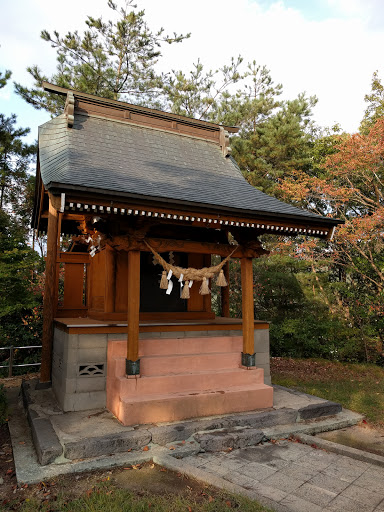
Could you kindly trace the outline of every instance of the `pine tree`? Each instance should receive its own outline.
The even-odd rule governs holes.
[[[315,97],[306,98],[302,93],[297,99],[285,102],[273,113],[273,109],[279,104],[272,102],[273,96],[268,99],[269,110],[262,110],[266,98],[261,98],[259,105],[261,106],[259,118],[255,117],[243,129],[239,138],[233,138],[232,143],[234,150],[234,156],[248,181],[257,188],[272,195],[279,195],[276,186],[279,181],[291,175],[294,170],[310,170],[312,158],[311,150],[314,132],[314,128],[311,118],[311,110],[317,101]]]
[[[128,0],[125,7],[119,8],[112,0],[108,0],[108,5],[116,19],[105,22],[101,17],[95,18],[88,16],[86,22],[87,28],[81,36],[77,31],[68,33],[63,37],[55,30],[52,35],[46,29],[41,32],[42,39],[50,43],[57,52],[57,71],[49,78],[35,65],[27,69],[35,81],[34,88],[28,88],[20,84],[15,84],[16,92],[37,109],[44,109],[56,116],[62,112],[64,100],[56,95],[45,93],[40,86],[44,80],[63,87],[73,89],[111,99],[118,99],[149,106],[158,106],[157,100],[167,77],[163,74],[156,74],[155,65],[161,56],[161,47],[163,43],[171,44],[183,41],[191,35],[179,35],[175,33],[171,36],[164,34],[164,29],[153,32],[145,21],[145,10],[138,10],[132,0]]]
[[[36,146],[27,144],[21,139],[30,132],[29,128],[16,128],[17,118],[13,113],[9,118],[0,112],[0,211],[4,212],[12,216],[15,222],[19,222],[23,225],[25,230],[28,230],[28,225],[30,221],[30,215],[33,187],[33,179],[28,172],[32,161],[36,152]],[[4,75],[0,73],[0,88],[4,87],[11,76],[11,71],[6,71]]]

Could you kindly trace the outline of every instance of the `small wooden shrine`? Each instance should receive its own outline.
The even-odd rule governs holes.
[[[268,324],[254,319],[252,260],[264,253],[257,236],[266,233],[290,235],[304,234],[329,239],[338,221],[314,215],[272,198],[249,185],[230,154],[229,135],[237,132],[237,128],[227,127],[78,92],[45,83],[45,90],[66,97],[65,113],[39,127],[39,147],[33,228],[47,234],[47,245],[41,385],[51,383],[62,410],[80,410],[106,406],[126,425],[189,418],[272,407],[272,389],[269,385],[269,349]],[[229,257],[241,259],[242,319],[229,318]],[[221,318],[212,313],[210,291],[212,280],[221,285]],[[60,251],[61,235],[72,235],[67,251]],[[212,264],[211,255],[222,257]]]

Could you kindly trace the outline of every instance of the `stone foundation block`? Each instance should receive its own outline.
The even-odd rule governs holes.
[[[270,354],[269,353],[270,347],[269,334],[269,330],[265,329],[255,329],[254,334],[254,348],[255,352],[266,353]]]
[[[63,449],[49,419],[36,417],[36,418],[31,419],[30,423],[34,444],[40,465],[46,465],[52,463],[58,457],[62,455]]]
[[[199,433],[194,436],[202,449],[208,452],[215,452],[229,449],[237,449],[255,445],[261,442],[264,436],[263,432],[259,430],[250,428],[245,428],[231,431],[225,430],[206,433]]]
[[[340,404],[328,401],[311,404],[303,408],[299,409],[298,414],[298,421],[302,420],[306,420],[313,419],[321,417],[334,415],[339,413],[342,411],[342,407]]]
[[[56,396],[60,405],[64,411],[80,411],[84,410],[100,408],[104,408],[106,403],[106,391],[95,391],[91,392],[78,393],[70,394],[66,394],[62,396]]]
[[[64,453],[65,457],[72,460],[74,459],[94,457],[105,455],[110,455],[114,453],[132,450],[137,450],[143,448],[151,442],[151,434],[146,430],[123,432],[106,436],[89,438],[74,442],[66,443],[64,449]]]
[[[260,367],[262,365],[269,365],[270,361],[270,359],[269,352],[262,353],[258,352],[256,352],[255,355],[255,360],[256,366]]]

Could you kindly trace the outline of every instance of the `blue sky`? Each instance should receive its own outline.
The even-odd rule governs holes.
[[[318,96],[319,102],[314,112],[315,121],[322,126],[329,126],[337,122],[347,131],[352,132],[357,130],[365,108],[364,95],[369,92],[372,74],[377,69],[384,80],[384,65],[382,53],[384,46],[384,0],[236,0],[196,0],[192,3],[185,0],[138,0],[139,7],[145,9],[150,27],[164,26],[167,31],[192,32],[192,38],[180,45],[165,47],[162,70],[177,69],[189,70],[199,57],[210,68],[217,68],[229,61],[230,57],[241,54],[247,62],[253,60],[268,67],[275,82],[283,84],[285,98],[294,98],[301,92]],[[55,51],[39,37],[41,29],[56,30],[63,34],[70,30],[83,30],[86,15],[110,17],[107,0],[67,0],[64,9],[50,0],[14,0],[3,4],[0,22],[0,70],[11,69],[15,80],[24,84],[32,83],[25,67],[36,64],[49,76],[55,69]],[[44,111],[38,112],[15,95],[11,84],[0,92],[0,113],[17,113],[19,125],[31,127],[31,139],[37,138],[37,126],[50,118]]]

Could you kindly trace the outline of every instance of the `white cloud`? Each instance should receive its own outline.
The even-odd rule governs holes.
[[[292,98],[302,91],[319,96],[319,103],[315,110],[316,120],[320,125],[330,125],[337,121],[348,131],[356,131],[364,111],[364,96],[369,90],[372,73],[382,66],[382,49],[384,45],[384,29],[380,28],[380,23],[384,26],[384,4],[378,0],[328,0],[331,8],[339,15],[318,21],[310,21],[297,9],[285,7],[282,1],[272,2],[267,9],[255,0],[196,0],[192,3],[178,0],[138,0],[140,7],[145,9],[150,27],[155,28],[162,26],[169,32],[192,32],[192,38],[180,44],[164,47],[163,69],[181,68],[187,71],[199,57],[208,68],[216,68],[229,61],[229,57],[241,54],[247,62],[254,59],[268,67],[275,82],[282,82],[286,98]],[[2,8],[2,18],[0,22],[0,65],[13,69],[15,81],[27,82],[25,69],[28,65],[37,64],[49,75],[55,70],[55,51],[45,42],[39,39],[40,31],[57,29],[63,34],[69,30],[84,29],[84,21],[87,14],[109,18],[110,13],[105,0],[67,0],[65,9],[53,10],[51,0],[14,0]],[[376,28],[372,31],[372,23],[376,18]]]

